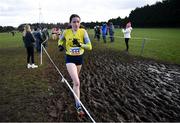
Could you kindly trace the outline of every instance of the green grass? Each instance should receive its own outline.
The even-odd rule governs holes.
[[[22,39],[22,33],[15,33],[17,34],[13,37],[11,33],[0,33],[0,49],[13,48],[13,47],[16,48],[23,47],[24,45]]]
[[[133,29],[132,34],[132,38],[130,41],[129,46],[130,44],[130,48],[129,50],[130,54],[138,56],[140,55],[142,44],[142,39],[132,39],[135,38],[147,38],[142,56],[147,58],[151,58],[162,61],[173,63],[180,64],[180,29],[169,29],[171,28],[163,29],[140,29],[136,28],[138,29]],[[119,38],[117,37],[115,39],[115,43],[109,43],[105,44],[107,46],[110,48],[121,51],[125,50],[125,43],[123,38]],[[122,34],[121,29],[116,29],[115,32],[115,36],[117,36],[123,37],[123,32]],[[90,36],[92,40],[93,34],[93,30],[89,30]],[[101,40],[102,45],[104,45],[102,42],[103,42],[102,39]],[[109,39],[108,37],[108,42],[110,42]]]

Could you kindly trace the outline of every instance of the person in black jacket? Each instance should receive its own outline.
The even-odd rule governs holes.
[[[28,65],[27,63],[27,68],[37,68],[38,66],[34,64],[34,44],[35,40],[31,32],[31,29],[29,25],[25,25],[23,33],[23,39],[25,46],[27,50],[27,61]],[[31,62],[30,64],[30,60],[31,58]]]

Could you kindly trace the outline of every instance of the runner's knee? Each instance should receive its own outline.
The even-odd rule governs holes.
[[[80,86],[80,82],[78,81],[74,81],[74,85],[75,87],[79,87]]]

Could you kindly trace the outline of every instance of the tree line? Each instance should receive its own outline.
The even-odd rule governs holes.
[[[137,27],[141,28],[144,27],[149,28],[154,27],[158,28],[159,27],[180,27],[180,0],[164,0],[161,2],[157,2],[153,5],[147,5],[143,7],[138,8],[138,7],[134,10],[132,10],[128,17],[126,17],[122,19],[120,17],[113,19],[108,20],[114,23],[112,24],[118,25],[121,27],[125,27],[125,25],[129,22],[127,21],[131,21],[133,27]]]
[[[11,26],[3,26],[5,27],[0,26],[0,32],[10,32],[16,29],[15,27]]]
[[[145,6],[140,8],[136,8],[135,10],[131,11],[130,16],[129,14],[129,19],[132,23],[134,27],[180,27],[180,0],[163,0],[162,2],[158,2],[155,4],[150,6],[148,5]]]

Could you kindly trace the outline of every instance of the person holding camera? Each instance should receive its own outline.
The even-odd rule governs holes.
[[[125,41],[126,47],[126,51],[128,54],[129,46],[129,40],[131,37],[131,30],[132,32],[131,22],[128,22],[126,25],[126,29],[122,29],[122,31],[124,34]]]
[[[80,84],[79,75],[83,62],[83,54],[85,49],[88,50],[92,50],[92,47],[91,42],[87,33],[86,30],[80,27],[80,17],[76,14],[72,14],[70,17],[70,28],[66,29],[60,37],[59,41],[58,42],[59,51],[64,51],[62,50],[66,49],[66,59],[65,57],[66,65],[67,69],[70,76],[73,81],[73,89],[78,98],[80,99]],[[81,106],[79,102],[75,96],[75,103],[78,114],[79,115],[84,115],[84,113]],[[65,45],[62,44],[65,42]]]

